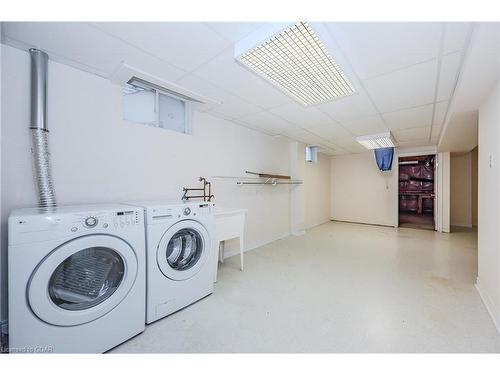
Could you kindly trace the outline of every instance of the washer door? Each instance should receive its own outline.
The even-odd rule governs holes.
[[[83,324],[94,320],[106,314],[118,305],[127,295],[134,283],[137,275],[138,263],[136,255],[128,243],[115,237],[107,235],[89,235],[72,240],[58,247],[45,257],[35,270],[29,282],[27,291],[29,303],[34,313],[41,319],[50,324],[60,326],[71,326]]]
[[[185,280],[190,278],[197,274],[209,256],[211,251],[211,243],[209,235],[204,226],[197,222],[192,220],[183,220],[170,227],[164,234],[161,239],[157,249],[157,263],[162,273],[167,277],[173,280]]]

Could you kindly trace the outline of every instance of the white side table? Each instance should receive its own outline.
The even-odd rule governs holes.
[[[215,207],[216,235],[216,241],[217,245],[215,249],[218,253],[214,254],[215,262],[215,283],[217,279],[218,262],[224,260],[224,241],[235,238],[239,238],[240,256],[240,267],[243,272],[244,265],[243,252],[245,218],[247,209],[231,208],[223,208]]]

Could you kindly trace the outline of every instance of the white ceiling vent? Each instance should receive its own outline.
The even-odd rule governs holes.
[[[212,107],[221,104],[221,102],[188,90],[174,83],[167,81],[134,68],[122,63],[114,73],[110,76],[110,80],[113,82],[123,86],[130,84],[134,85],[134,83],[141,87],[149,87],[166,93],[171,94],[184,100],[192,102],[195,105]]]
[[[373,149],[384,148],[395,147],[396,143],[390,132],[381,133],[356,137],[356,141],[368,149]]]
[[[282,24],[259,31],[237,43],[235,47],[235,56],[237,60],[273,84],[305,106],[326,102],[355,93],[355,89],[341,68],[327,50],[310,25],[306,22],[298,22],[283,29]]]

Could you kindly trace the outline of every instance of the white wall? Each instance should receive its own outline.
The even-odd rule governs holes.
[[[373,224],[395,226],[395,212],[397,193],[393,178],[395,174],[394,168],[389,172],[381,172],[376,164],[373,152],[367,152],[358,154],[335,156],[331,158],[331,218],[337,220]]]
[[[306,163],[305,168],[304,184],[305,192],[305,227],[308,228],[321,224],[330,220],[331,181],[330,174],[330,157],[320,153],[318,156],[318,163]]]
[[[469,153],[451,154],[450,163],[450,222],[452,226],[472,227],[472,155],[470,151]]]
[[[500,333],[500,230],[499,210],[500,208],[499,190],[500,165],[499,152],[500,134],[499,130],[500,126],[500,91],[498,81],[491,93],[479,108],[478,182],[478,269],[477,288]]]
[[[198,186],[198,176],[242,176],[246,170],[288,174],[290,167],[290,141],[269,136],[203,113],[194,113],[192,136],[122,121],[122,101],[121,88],[107,80],[49,60],[48,122],[50,131],[54,178],[58,203],[64,205],[149,199],[180,198],[182,186]],[[2,175],[2,200],[1,213],[2,233],[5,233],[8,214],[13,208],[37,205],[32,172],[29,137],[30,79],[29,56],[26,52],[2,45]],[[217,206],[248,208],[245,242],[245,248],[252,248],[285,236],[290,232],[290,206],[294,201],[289,199],[292,191],[299,191],[284,185],[272,186],[237,186],[234,180],[212,179]],[[5,235],[1,244],[2,260],[5,259],[7,247]],[[6,316],[6,305],[2,303],[2,317]],[[4,261],[1,268],[4,276],[7,267]],[[303,146],[298,145],[298,153],[303,152]],[[4,288],[1,301],[5,302]]]

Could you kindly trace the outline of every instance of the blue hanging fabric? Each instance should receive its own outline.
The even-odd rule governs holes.
[[[376,149],[374,150],[375,154],[375,158],[379,169],[382,171],[387,171],[391,170],[392,166],[393,156],[394,152],[394,148],[392,147],[388,147],[390,148],[382,148]]]

